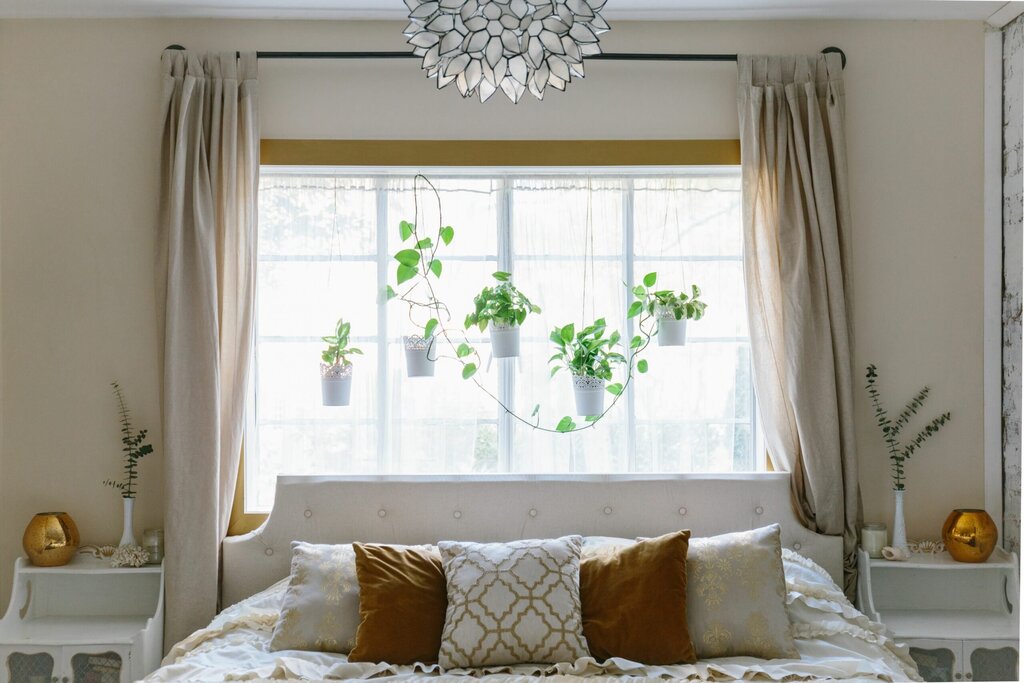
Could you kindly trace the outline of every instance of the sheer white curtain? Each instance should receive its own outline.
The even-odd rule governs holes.
[[[247,377],[250,360],[255,289],[256,195],[259,167],[256,64],[254,53],[237,60],[234,53],[204,55],[167,49],[163,56],[163,105],[162,182],[157,289],[161,298],[163,330],[163,456],[165,477],[166,603],[165,643],[174,643],[210,621],[217,611],[220,544],[227,531],[241,447]]]
[[[742,156],[746,292],[754,365],[754,381],[770,454],[778,468],[791,471],[797,512],[813,531],[844,536],[846,594],[856,592],[856,549],[861,510],[853,421],[853,391],[850,318],[850,219],[844,127],[845,95],[839,54],[804,57],[740,57],[738,95]]]

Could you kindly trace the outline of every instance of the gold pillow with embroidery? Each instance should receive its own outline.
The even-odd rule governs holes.
[[[360,620],[359,609],[359,586],[357,578],[354,549],[351,544],[337,545],[323,545],[293,541],[290,581],[283,600],[281,612],[273,632],[269,646],[270,651],[287,650],[300,650],[347,653],[352,649]]]
[[[791,627],[785,606],[786,588],[781,553],[780,527],[777,523],[763,528],[702,538],[690,537],[687,559],[687,617],[694,646],[700,659],[733,656],[748,656],[766,659],[799,657],[791,633]]]

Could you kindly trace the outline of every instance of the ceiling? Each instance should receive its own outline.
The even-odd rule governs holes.
[[[779,19],[951,19],[983,21],[994,15],[1014,17],[1024,11],[1024,2],[949,0],[608,0],[602,15],[610,19],[674,19],[678,20]],[[403,19],[408,11],[401,0],[203,0],[0,0],[0,18],[48,18],[181,17],[329,19]]]

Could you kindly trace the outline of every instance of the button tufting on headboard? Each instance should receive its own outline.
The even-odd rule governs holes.
[[[272,556],[274,553],[273,549],[268,547],[269,548],[266,548],[264,552],[267,557]]]
[[[684,517],[687,513],[687,508],[685,507],[679,507],[678,510],[678,514]]]
[[[312,517],[313,512],[309,509],[304,510],[304,517],[308,519]]]
[[[377,513],[380,518],[383,518],[387,516],[387,512],[386,510],[382,508],[383,509],[379,509]]]
[[[455,510],[452,515],[454,519],[458,520],[462,518],[462,514],[464,514],[459,510]]]
[[[612,507],[611,506],[608,506],[604,507],[603,512],[606,515],[611,515],[613,511]]]
[[[755,514],[760,515],[764,514],[764,508],[760,506],[756,506],[754,510]]]
[[[533,508],[531,508],[528,513],[530,517],[535,517],[539,514],[538,513],[537,509]]]

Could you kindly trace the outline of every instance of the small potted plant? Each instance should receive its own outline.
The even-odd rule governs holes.
[[[670,290],[661,290],[648,293],[646,304],[650,313],[658,319],[657,339],[659,346],[683,346],[686,342],[687,319],[701,320],[708,305],[699,299],[701,291],[697,285],[693,285],[690,296],[681,291],[677,293]]]
[[[484,287],[474,299],[474,312],[467,315],[464,328],[468,329],[475,325],[483,333],[490,323],[490,336],[494,358],[507,358],[520,356],[520,328],[529,313],[541,313],[540,308],[534,304],[511,283],[509,273],[500,271],[492,274],[498,284],[493,287]]]
[[[114,380],[111,384],[117,403],[124,463],[122,480],[104,480],[104,485],[120,490],[123,502],[123,533],[118,547],[137,547],[133,529],[134,505],[137,491],[138,469],[138,461],[145,456],[154,452],[152,445],[147,442],[148,429],[136,430],[122,390],[118,382]]]
[[[552,331],[550,338],[558,350],[548,361],[555,364],[551,371],[551,378],[562,369],[566,369],[572,377],[577,413],[582,416],[600,416],[604,411],[605,383],[612,378],[612,371],[614,366],[625,362],[625,357],[616,350],[620,337],[619,332],[613,331],[606,337],[607,322],[603,318],[577,332],[573,324],[557,327]],[[622,386],[614,385],[620,391]]]
[[[362,350],[349,346],[351,324],[339,318],[334,335],[321,337],[329,345],[321,354],[322,362],[320,368],[321,374],[322,401],[324,406],[348,406],[350,402],[353,365],[347,356],[354,354],[362,355]]]

